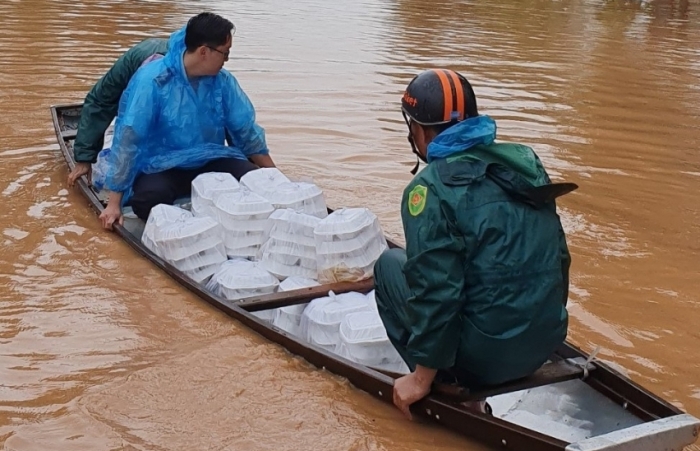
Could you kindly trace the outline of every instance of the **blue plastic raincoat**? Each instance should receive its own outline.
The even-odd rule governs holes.
[[[185,27],[170,36],[168,54],[162,59],[149,63],[138,70],[121,97],[112,146],[101,153],[101,165],[104,169],[104,180],[96,181],[96,187],[123,193],[123,204],[129,200],[137,175],[161,172],[173,168],[192,169],[200,167],[212,160],[225,157],[243,159],[256,154],[268,154],[264,131],[255,121],[254,107],[234,76],[223,69],[215,76],[198,77],[196,91],[186,74],[183,63]],[[235,147],[224,146],[226,130],[231,136]]]

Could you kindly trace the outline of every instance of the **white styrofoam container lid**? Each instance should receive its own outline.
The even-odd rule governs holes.
[[[223,231],[219,223],[214,219],[210,217],[192,217],[178,220],[164,225],[156,229],[154,238],[157,245],[161,245],[165,243],[172,243],[203,236],[212,235],[223,237]]]
[[[346,315],[341,321],[339,330],[341,339],[347,343],[354,344],[387,341],[388,337],[379,313],[373,309],[351,313]]]
[[[240,184],[259,195],[268,191],[281,183],[290,182],[290,181],[278,168],[261,168],[249,172],[242,176],[240,180]]]
[[[193,202],[198,198],[204,199],[213,202],[215,194],[222,192],[234,192],[240,190],[240,184],[230,173],[211,172],[198,175],[192,182],[192,198]]]
[[[377,217],[369,209],[363,208],[344,208],[335,211],[320,221],[314,230],[315,235],[321,235],[319,236],[342,234],[355,233],[372,226]]]
[[[214,276],[218,284],[227,289],[234,290],[252,290],[260,288],[277,287],[280,281],[273,275],[261,267],[258,263],[239,259],[225,261]]]
[[[309,307],[305,309],[304,314],[312,323],[322,325],[338,325],[346,314],[363,310],[367,310],[371,308],[367,298],[364,294],[356,292],[350,292],[337,295],[331,291],[328,297],[319,298],[310,302]]]
[[[247,189],[240,189],[239,191],[222,194],[216,197],[214,204],[215,208],[226,215],[249,217],[253,215],[268,215],[274,211],[272,204],[261,196]],[[220,217],[220,220],[225,219]]]

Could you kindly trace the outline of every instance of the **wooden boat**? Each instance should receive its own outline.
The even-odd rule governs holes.
[[[561,450],[572,451],[630,450],[641,451],[679,450],[695,441],[700,427],[700,421],[649,392],[609,366],[593,359],[571,344],[565,343],[547,363],[531,377],[476,393],[458,387],[435,384],[430,395],[412,406],[412,414],[428,418],[437,424],[498,449],[537,451]],[[393,383],[397,375],[360,365],[291,335],[255,316],[253,312],[308,302],[333,290],[337,294],[352,291],[366,293],[373,289],[373,281],[332,284],[234,301],[228,301],[211,293],[142,245],[140,238],[144,223],[137,219],[126,219],[124,226],[115,226],[115,233],[136,251],[202,299],[266,338],[280,345],[316,366],[346,378],[358,388],[388,403],[392,403]],[[59,146],[70,170],[74,167],[72,147],[81,110],[80,104],[50,107]],[[474,412],[461,407],[461,401],[486,397],[493,408],[494,416]],[[99,214],[104,206],[98,194],[92,190],[83,176],[78,187],[91,207]],[[395,243],[389,242],[390,247],[398,247]]]

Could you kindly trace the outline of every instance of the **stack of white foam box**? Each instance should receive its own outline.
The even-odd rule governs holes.
[[[331,291],[329,296],[315,299],[304,309],[300,323],[300,336],[310,343],[334,352],[339,343],[339,330],[340,324],[346,315],[354,312],[365,311],[372,309],[367,297],[361,293],[351,292],[336,295]]]
[[[240,191],[240,185],[236,179],[229,173],[222,173],[212,172],[202,174],[198,176],[192,181],[191,190],[191,211],[196,216],[208,216],[217,219],[217,214],[214,204],[217,196]]]
[[[258,259],[260,255],[260,249],[267,239],[270,227],[269,215],[275,210],[268,200],[242,187],[239,191],[217,196],[214,205],[218,220],[225,230],[225,244],[227,255],[231,257],[240,257],[254,259]]]
[[[319,223],[314,230],[316,248],[318,279],[321,283],[346,282],[363,280],[372,276],[374,264],[387,247],[387,243],[377,218],[371,211],[365,208],[348,208],[335,211]]]
[[[408,368],[401,357],[392,344],[389,339],[378,311],[373,308],[369,310],[350,313],[342,319],[339,329],[339,338],[335,353],[352,361],[363,365],[405,374],[408,372]]]
[[[279,285],[279,280],[274,276],[260,267],[259,263],[243,259],[232,259],[223,263],[207,285],[207,289],[228,300],[238,300],[254,296],[260,296],[270,294],[275,292]]]
[[[275,309],[270,311],[273,315],[272,324],[289,333],[295,336],[299,336],[301,319],[303,313],[308,304],[296,304]],[[300,289],[320,285],[317,281],[313,279],[296,276],[290,276],[280,283],[279,291],[287,291]]]
[[[262,266],[282,280],[290,276],[295,276],[316,279],[317,275],[316,250],[314,236],[314,229],[321,220],[317,217],[287,209],[279,209],[270,215],[271,228],[269,234],[269,238],[261,250],[262,255],[261,260]]]
[[[223,241],[223,230],[221,226],[215,219],[208,217],[195,217],[189,212],[181,209],[175,211],[178,207],[158,205],[151,210],[142,238],[142,242],[159,256],[190,277],[199,284],[212,276],[227,258],[226,252]]]
[[[260,195],[270,201],[275,209],[290,209],[323,219],[328,215],[326,203],[322,191],[317,185],[307,182],[292,182],[280,171],[276,168],[262,168],[246,173],[241,179],[241,185]]]

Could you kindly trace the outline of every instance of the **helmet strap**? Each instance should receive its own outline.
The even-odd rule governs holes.
[[[419,153],[416,147],[414,139],[412,133],[409,119],[406,114],[402,111],[405,120],[409,130],[407,138],[411,146],[413,152],[417,157],[417,161],[413,169],[409,172],[413,175],[417,174],[421,161],[427,162],[423,156]]]
[[[416,164],[410,172],[411,174],[415,176],[420,166],[420,158],[417,158]]]

